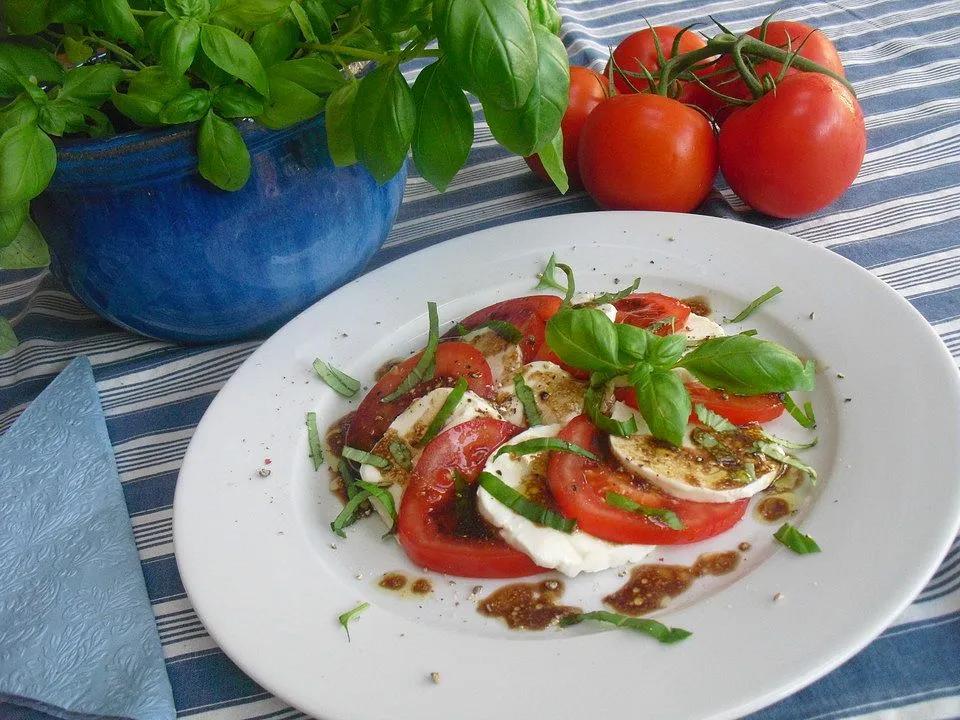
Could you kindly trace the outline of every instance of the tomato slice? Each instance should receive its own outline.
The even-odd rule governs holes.
[[[677,499],[662,493],[606,462],[597,462],[569,453],[552,453],[548,467],[548,484],[561,512],[575,519],[582,530],[597,537],[613,542],[651,544],[681,544],[699,541],[721,533],[736,524],[745,513],[749,501],[745,499],[731,503],[699,503]],[[607,490],[619,493],[643,505],[673,510],[684,524],[684,529],[673,530],[651,518],[608,505],[604,500]],[[574,419],[559,433],[558,437],[591,450],[602,457],[608,454],[604,435],[582,414]]]
[[[466,377],[468,389],[485,398],[493,399],[493,382],[490,368],[481,352],[467,343],[459,342],[443,342],[438,347],[435,360],[436,370],[433,378],[417,385],[409,392],[392,402],[382,403],[381,399],[395,390],[401,383],[420,358],[421,352],[400,363],[384,374],[360,404],[350,425],[345,441],[347,445],[363,450],[370,450],[385,433],[392,421],[398,416],[416,399],[439,387],[452,386],[459,377]]]
[[[711,389],[696,383],[686,383],[693,405],[702,404],[708,409],[722,416],[736,425],[743,425],[754,422],[760,423],[772,421],[780,416],[785,409],[779,395],[771,393],[753,396],[741,396],[731,395],[719,390]],[[635,392],[632,387],[618,387],[615,391],[615,398],[634,408],[638,408]],[[697,421],[696,414],[691,412],[690,421]]]
[[[477,418],[445,430],[427,445],[412,474],[402,500],[398,517],[398,541],[416,566],[447,574],[470,577],[516,577],[545,572],[526,555],[508,545],[476,515],[466,521],[457,517],[454,471],[461,472],[475,493],[475,482],[490,453],[523,429],[509,423],[489,418]],[[470,511],[476,514],[474,497]]]
[[[675,321],[673,327],[682,328],[686,322],[691,312],[691,308],[676,298],[657,293],[643,293],[631,295],[618,301],[614,304],[617,309],[616,321],[645,328],[656,322],[673,317]],[[667,325],[655,331],[658,335],[666,335],[672,333],[672,328]]]
[[[520,343],[524,364],[534,359],[544,343],[546,321],[560,308],[562,300],[558,296],[540,295],[510,299],[484,308],[470,315],[461,321],[469,330],[490,320],[499,320],[511,323],[523,333],[523,338]]]

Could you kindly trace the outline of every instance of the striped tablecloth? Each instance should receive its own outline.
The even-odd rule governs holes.
[[[832,0],[821,2],[746,2],[742,0],[639,2],[635,0],[561,0],[564,38],[573,63],[602,68],[608,49],[643,23],[683,25],[711,14],[735,31],[747,30],[778,7],[782,18],[804,20],[822,28],[838,46],[867,116],[869,147],[861,174],[840,202],[815,217],[778,223],[746,211],[728,189],[721,186],[701,211],[776,227],[831,249],[870,269],[913,303],[934,326],[953,353],[960,356],[960,92],[960,0]],[[171,508],[178,469],[192,432],[216,392],[258,343],[186,348],[140,338],[101,322],[45,274],[0,274],[0,314],[11,319],[23,344],[0,361],[0,433],[8,427],[34,396],[77,354],[87,354],[93,363],[180,715],[213,720],[265,718],[280,720],[303,716],[244,676],[217,647],[194,614],[178,577],[172,546]],[[818,683],[757,715],[762,718],[960,718],[960,543],[955,543],[943,566],[914,604],[870,647]],[[373,267],[412,251],[476,229],[527,218],[596,209],[582,193],[561,197],[528,173],[523,161],[499,149],[482,123],[469,165],[440,197],[418,176],[410,176],[398,221]],[[923,478],[904,478],[905,499],[922,490]],[[878,521],[878,533],[896,525]]]

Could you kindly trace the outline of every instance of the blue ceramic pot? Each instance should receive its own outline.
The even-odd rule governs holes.
[[[47,190],[32,203],[32,215],[50,245],[53,271],[88,307],[120,326],[154,338],[185,342],[215,342],[256,336],[269,332],[325,294],[356,276],[385,240],[402,200],[406,170],[381,187],[362,167],[335,168],[328,153],[323,115],[282,131],[272,131],[248,122],[239,124],[252,156],[252,178],[237,192],[220,191],[196,174],[195,126],[124,134],[101,140],[76,140],[59,143],[57,170]]]

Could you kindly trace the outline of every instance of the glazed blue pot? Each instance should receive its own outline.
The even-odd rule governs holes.
[[[327,150],[323,115],[291,128],[275,132],[248,122],[239,124],[252,156],[252,174],[246,186],[235,192],[221,191],[196,173],[195,126],[123,134],[100,140],[73,140],[59,143],[57,170],[47,190],[32,203],[32,214],[51,248],[51,270],[92,310],[124,328],[155,338],[199,344],[265,335],[330,291],[356,276],[385,240],[402,199],[407,169],[381,187],[363,167],[335,168]]]

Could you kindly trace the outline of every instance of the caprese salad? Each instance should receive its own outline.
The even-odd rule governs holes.
[[[812,405],[795,401],[789,393],[813,390],[815,365],[780,345],[746,332],[732,334],[681,299],[639,289],[639,281],[617,292],[577,294],[572,269],[551,258],[538,287],[563,292],[516,297],[476,311],[442,334],[436,305],[428,302],[429,334],[425,349],[386,370],[352,413],[331,434],[345,506],[330,527],[341,536],[358,517],[376,512],[416,566],[451,575],[484,578],[512,578],[555,570],[572,577],[641,561],[657,545],[695,543],[728,530],[744,516],[750,499],[788,472],[816,478],[816,472],[792,453],[812,445],[784,441],[769,434],[762,425],[788,411],[806,428],[814,424]],[[359,392],[360,382],[319,360],[316,371],[333,388],[347,397]],[[307,420],[311,454],[318,468],[324,452],[314,417]],[[777,537],[788,546],[811,540],[791,526]],[[780,290],[774,288],[733,319],[739,322]]]

